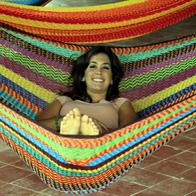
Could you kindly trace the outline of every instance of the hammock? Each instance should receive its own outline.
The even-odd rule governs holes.
[[[43,181],[51,187],[69,193],[82,194],[95,192],[103,189],[123,175],[134,165],[142,160],[183,131],[191,127],[195,124],[195,68],[196,63],[195,54],[195,36],[189,36],[179,39],[162,43],[132,48],[130,47],[125,48],[115,47],[111,49],[117,54],[123,65],[124,75],[119,87],[122,95],[130,99],[139,118],[138,122],[100,136],[64,136],[40,126],[34,122],[37,113],[41,111],[45,106],[56,98],[57,94],[68,91],[73,81],[69,78],[72,61],[88,49],[88,47],[60,43],[47,40],[1,28],[0,33],[0,127],[0,136],[19,156]]]
[[[123,65],[124,76],[119,86],[121,95],[130,99],[138,116],[138,122],[98,136],[64,136],[38,125],[34,121],[36,116],[46,105],[54,100],[60,93],[69,91],[72,85],[72,80],[69,76],[73,60],[86,51],[90,47],[67,44],[69,43],[92,43],[116,41],[139,36],[156,30],[177,22],[194,14],[195,10],[194,1],[178,1],[132,0],[108,5],[74,8],[45,8],[33,6],[27,6],[0,2],[0,21],[1,25],[0,32],[0,136],[46,184],[55,189],[74,194],[83,194],[95,192],[104,189],[123,175],[133,166],[145,158],[179,134],[195,125],[195,99],[196,81],[195,70],[196,61],[195,49],[196,37],[192,35],[178,39],[157,44],[137,47],[113,47],[112,49],[118,56]],[[18,3],[23,1],[8,1]]]
[[[0,2],[0,23],[8,28],[13,28],[42,37],[49,40],[54,40],[69,43],[78,43],[82,44],[111,42],[114,41],[125,40],[143,35],[163,28],[181,21],[186,18],[190,17],[196,13],[196,7],[195,0],[166,0],[162,1],[152,0],[128,0],[126,1],[110,4],[95,6],[68,8],[51,8],[13,4],[5,2]],[[26,3],[22,0],[17,2]],[[8,1],[12,3],[17,1]]]

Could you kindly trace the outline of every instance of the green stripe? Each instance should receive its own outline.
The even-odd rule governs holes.
[[[36,113],[34,112],[29,108],[24,105],[22,104],[24,103],[19,102],[19,101],[12,97],[4,91],[0,89],[0,97],[1,97],[7,101],[5,102],[9,102],[9,104],[13,105],[14,108],[18,108],[16,109],[18,110],[22,113],[25,114],[32,119],[34,119],[36,115]]]
[[[13,36],[18,38],[33,45],[55,54],[73,59],[74,59],[81,55],[82,53],[80,51],[76,51],[69,49],[67,49],[63,47],[54,45],[55,44],[50,44],[46,42],[43,40],[40,41],[34,38],[29,37],[18,33],[14,33],[13,31],[7,30],[3,28],[1,28],[1,29],[9,34],[13,35]]]
[[[55,67],[48,66],[44,64],[38,62],[19,53],[17,53],[13,50],[2,46],[0,44],[0,49],[1,55],[2,55],[14,61],[23,66],[48,78],[59,81],[64,84],[70,84],[70,80],[69,78],[70,74],[66,74],[62,71],[54,68]]]
[[[193,115],[193,117],[182,123],[176,126],[170,130],[165,133],[161,132],[161,135],[155,139],[150,142],[145,144],[146,145],[142,147],[137,149],[131,153],[126,156],[123,157],[122,160],[119,161],[120,162],[124,161],[135,155],[144,149],[147,149],[148,147],[152,147],[152,145],[158,143],[156,142],[163,140],[161,139],[165,139],[172,134],[177,130],[178,130],[182,127],[187,124],[190,124],[193,120],[194,122],[195,117]],[[115,163],[115,165],[117,164],[119,163]]]
[[[133,77],[127,78],[122,80],[119,86],[120,90],[125,90],[130,87],[133,88],[145,85],[158,80],[164,79],[164,78],[181,72],[186,69],[195,65],[196,58],[195,57],[193,58],[187,59],[183,61],[163,68],[157,69],[151,72],[146,73],[142,75],[137,75]],[[70,85],[72,81],[71,79],[70,81],[70,74],[66,74],[62,71],[46,65],[35,61],[21,54],[15,52],[14,50],[0,46],[0,50],[2,55],[14,61],[23,66],[44,76],[52,79],[62,83],[66,85]]]
[[[185,125],[190,123],[190,122],[194,120],[194,117],[191,118],[170,130],[168,132],[161,135],[157,138],[154,140],[148,143],[143,147],[137,149],[131,153],[126,156],[122,157],[120,160],[116,160],[113,164],[108,165],[98,172],[99,171],[95,171],[89,170],[92,172],[88,173],[87,172],[80,170],[76,170],[76,172],[72,171],[71,172],[66,168],[64,166],[62,170],[57,164],[57,166],[51,162],[51,161],[48,157],[46,158],[41,155],[36,151],[34,149],[30,148],[30,146],[25,144],[25,143],[17,138],[12,134],[8,131],[4,129],[3,133],[17,144],[27,151],[28,152],[34,157],[39,160],[49,168],[62,175],[67,176],[94,176],[99,173],[104,173],[102,172],[106,171],[116,165],[125,160],[126,160],[132,156],[136,155],[138,153],[145,148],[147,148],[153,144],[164,138],[165,138],[170,135],[177,130],[178,130]]]
[[[195,58],[185,59],[185,60],[169,66],[163,68],[157,69],[153,71],[138,75],[134,76],[135,77],[126,78],[121,81],[119,85],[119,89],[122,90],[126,90],[126,89],[138,87],[149,84],[156,81],[161,80],[165,78],[182,72],[188,69],[189,68],[194,67],[196,63],[196,58],[194,57]]]
[[[166,46],[163,45],[161,48],[149,50],[142,52],[132,53],[130,54],[118,55],[119,58],[122,63],[125,63],[137,61],[152,57],[153,56],[160,55],[171,51],[191,45],[196,43],[196,37],[195,39],[194,37],[189,40],[182,41],[182,42],[170,45]],[[74,59],[81,55],[83,52],[78,51],[74,50],[67,49],[62,47],[53,45],[54,44],[49,44],[43,40],[41,41],[28,37],[18,33],[15,33],[9,30],[6,30],[2,28],[3,30],[4,31],[27,42],[45,50],[59,55],[67,57],[71,59]]]
[[[196,38],[191,38],[193,39],[182,42],[167,46],[164,46],[160,48],[156,49],[149,50],[142,52],[134,53],[130,54],[126,54],[119,56],[119,58],[122,63],[126,63],[138,61],[153,57],[154,56],[162,55],[162,54],[170,52],[178,49],[183,48],[192,44],[195,44],[196,42]]]
[[[88,159],[89,155],[90,157],[103,151],[118,144],[123,141],[127,140],[128,138],[132,137],[136,134],[141,132],[145,129],[146,129],[155,124],[161,122],[168,117],[170,117],[176,114],[184,109],[189,106],[192,106],[194,102],[194,99],[193,101],[184,106],[182,106],[174,111],[165,115],[158,119],[154,120],[151,122],[133,131],[122,136],[117,138],[113,138],[112,141],[109,141],[101,146],[90,148],[81,149],[76,147],[72,148],[62,146],[48,137],[39,133],[27,124],[26,124],[5,111],[2,111],[4,114],[15,121],[34,135],[38,137],[40,140],[44,142],[54,150],[60,154],[64,157],[68,157],[66,158],[71,159],[75,158],[76,160],[87,159]]]

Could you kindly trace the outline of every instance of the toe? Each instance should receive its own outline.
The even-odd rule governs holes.
[[[73,110],[70,110],[67,114],[73,115]]]
[[[83,121],[81,122],[88,123],[89,118],[88,117],[87,115],[83,115],[81,119]]]
[[[75,117],[82,115],[80,114],[80,110],[78,108],[74,108],[73,111]]]
[[[92,135],[99,135],[99,130],[97,129],[98,130],[94,130],[94,134]]]

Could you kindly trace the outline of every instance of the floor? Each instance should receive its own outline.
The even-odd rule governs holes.
[[[172,141],[158,150],[150,157],[146,159],[134,168],[130,169],[128,173],[117,182],[110,186],[106,189],[97,193],[89,194],[89,196],[158,196],[196,196],[196,129],[192,129],[178,136]],[[65,195],[65,193],[56,191],[48,187],[30,170],[27,167],[9,147],[0,139],[0,196],[50,196],[57,196]]]

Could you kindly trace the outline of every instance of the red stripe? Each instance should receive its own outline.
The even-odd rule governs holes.
[[[194,14],[195,10],[195,8],[193,7],[189,7],[182,10],[179,12],[170,14],[166,16],[142,23],[141,23],[134,25],[125,26],[123,30],[120,29],[123,27],[115,28],[116,32],[109,33],[105,33],[104,29],[101,29],[102,33],[98,35],[88,35],[72,36],[70,31],[70,36],[64,36],[54,35],[50,36],[44,35],[38,35],[48,39],[65,42],[70,43],[81,43],[100,42],[100,41],[104,42],[112,40],[120,40],[126,38],[134,37],[149,33],[160,29],[166,27],[170,25],[178,22]],[[99,31],[98,28],[97,31]]]
[[[177,22],[187,17],[192,15],[195,11],[193,7],[192,6],[178,12],[174,13],[173,13],[163,17],[154,20],[132,25],[121,27],[117,27],[109,29],[110,28],[104,29],[98,29],[96,30],[98,34],[89,35],[89,30],[87,30],[79,31],[78,33],[82,32],[83,34],[86,33],[85,35],[81,35],[75,36],[72,35],[72,30],[70,30],[70,36],[59,36],[65,31],[61,30],[46,29],[30,27],[19,25],[14,24],[16,23],[9,23],[10,26],[13,26],[19,29],[36,34],[37,34],[42,37],[52,40],[60,41],[69,43],[74,42],[79,42],[83,43],[88,42],[106,41],[114,39],[114,40],[129,37],[137,36],[151,32]],[[58,34],[58,36],[50,35],[52,36],[42,35],[38,34],[40,33],[34,32],[36,30],[42,32],[54,32],[54,34]],[[105,32],[110,31],[107,33]]]
[[[130,165],[130,163],[132,164],[133,162],[137,157],[140,158],[139,154],[145,156],[145,152],[149,152],[152,148],[153,145],[155,149],[156,148],[157,144],[154,144],[143,150],[144,153],[140,152],[140,153],[134,156],[132,156],[127,160],[102,173],[94,176],[89,177],[85,177],[73,176],[75,177],[64,176],[60,174],[53,171],[38,160],[30,154],[24,149],[23,149],[18,145],[6,136],[1,133],[0,134],[0,135],[4,141],[6,141],[11,147],[13,149],[18,153],[24,158],[30,162],[34,167],[38,169],[38,171],[43,172],[43,174],[53,180],[57,183],[61,183],[65,184],[69,183],[70,184],[74,184],[79,183],[79,184],[83,183],[87,184],[88,183],[92,183],[90,184],[97,182],[102,181],[106,179],[117,171],[119,171],[126,166]],[[186,125],[180,128],[181,129],[177,131],[174,133],[178,134],[183,131],[187,128],[189,124],[187,125],[186,123]],[[167,138],[169,141],[171,137],[175,134],[169,135],[171,136],[168,136],[164,140],[158,141],[162,146],[162,141],[165,142]],[[65,166],[64,170],[68,169]],[[52,186],[51,182],[49,186]],[[154,148],[153,151],[155,150]]]
[[[112,175],[110,174],[114,174],[118,171],[121,171],[122,167],[123,169],[125,165],[129,165],[126,163],[130,163],[130,160],[125,162],[119,163],[121,164],[116,165],[110,169],[103,172],[103,173],[92,176],[85,177],[81,176],[68,176],[60,174],[52,170],[37,159],[34,157],[24,149],[23,149],[18,145],[6,136],[1,133],[0,132],[0,136],[4,139],[2,140],[7,141],[8,145],[9,143],[12,149],[13,149],[23,157],[35,167],[37,168],[39,172],[41,172],[46,176],[51,179],[54,180],[54,183],[73,184],[71,185],[78,184],[84,184],[91,183],[89,184],[95,183],[99,183],[99,181],[104,181],[102,180],[106,179]],[[65,166],[64,170],[66,171],[67,169]],[[135,160],[135,157],[133,157],[133,160]],[[87,170],[90,171],[91,169]]]
[[[118,144],[118,146],[122,146],[122,145],[134,140],[135,139],[143,135],[148,132],[149,132],[158,127],[168,122],[169,121],[170,121],[174,118],[174,114],[173,116],[170,116],[162,121],[156,124],[151,126],[139,133],[138,133],[131,138],[127,139],[127,140],[122,142]],[[93,160],[98,156],[99,157],[104,155],[102,154],[107,154],[116,149],[116,146],[112,146],[112,147],[104,151],[104,153],[102,152],[96,155],[96,156],[93,156],[87,160],[85,160],[83,161],[84,165],[88,164],[89,163]],[[157,119],[156,114],[155,116],[149,117],[149,118],[144,120],[143,122],[146,124],[148,124],[152,121]],[[177,117],[183,113],[191,109],[193,107],[191,106],[190,106],[186,108],[182,111],[179,111],[176,115],[175,113],[175,117]],[[78,162],[76,163],[74,159],[73,164],[79,164],[81,165],[81,162]],[[166,109],[164,112],[169,113],[168,109],[167,111]],[[131,128],[132,129],[134,130],[133,126],[135,125],[132,125]],[[160,116],[162,114],[163,112],[160,112]]]
[[[21,95],[17,93],[12,89],[7,86],[8,85],[2,84],[1,85],[0,91],[1,89],[2,91],[7,93],[7,94],[21,103],[32,110],[33,112],[37,113],[41,111],[41,109],[39,107],[28,100]]]
[[[163,1],[158,1],[153,0],[142,3],[118,8],[112,8],[108,10],[104,10],[88,12],[61,12],[37,11],[29,9],[20,8],[4,5],[0,6],[0,13],[17,17],[34,20],[38,21],[49,22],[61,23],[70,24],[82,24],[84,23],[89,24],[94,23],[92,24],[99,23],[109,23],[123,21],[147,16],[165,11],[183,4],[189,1],[186,0],[176,1],[171,0]]]

